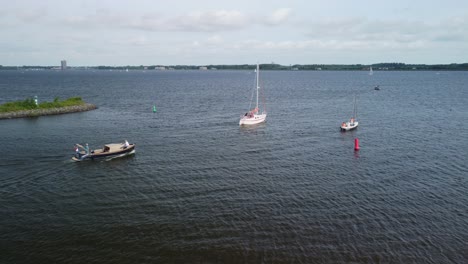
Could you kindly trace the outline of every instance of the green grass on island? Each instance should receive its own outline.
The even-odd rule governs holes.
[[[74,97],[66,99],[61,101],[57,96],[53,102],[40,102],[37,106],[33,98],[28,98],[24,101],[20,101],[10,102],[0,105],[0,113],[12,112],[28,110],[47,109],[55,108],[59,108],[73,106],[79,106],[85,104],[81,97]]]

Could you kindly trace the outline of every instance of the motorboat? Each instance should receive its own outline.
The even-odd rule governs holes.
[[[75,156],[71,158],[74,161],[78,161],[93,160],[103,158],[111,158],[127,156],[135,153],[135,144],[129,144],[126,139],[124,143],[113,143],[105,144],[102,148],[96,149],[90,151],[87,143],[85,147],[79,144],[75,144]]]

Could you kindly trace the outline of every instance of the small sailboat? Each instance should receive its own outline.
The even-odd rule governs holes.
[[[341,131],[346,131],[354,129],[358,126],[357,116],[357,112],[356,95],[354,98],[354,106],[353,115],[350,119],[350,121],[344,122],[342,123],[340,127]]]
[[[370,66],[369,75],[373,76],[371,75],[373,75],[373,71],[372,66]]]
[[[259,102],[259,92],[260,88],[259,81],[259,64],[257,64],[256,71],[256,107],[252,109],[240,117],[240,121],[239,124],[240,126],[247,125],[253,125],[261,123],[266,121],[266,118],[267,114],[264,106],[262,112],[260,115]],[[252,99],[250,104],[251,105],[252,103]],[[250,106],[249,109],[251,108]]]

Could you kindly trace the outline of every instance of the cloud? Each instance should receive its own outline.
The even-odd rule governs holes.
[[[146,37],[144,36],[137,36],[139,37],[132,38],[127,41],[131,44],[129,45],[136,46],[143,46],[148,44],[148,41]]]
[[[460,41],[468,39],[468,19],[464,18],[452,18],[448,20],[425,22],[427,21],[397,20],[372,20],[360,18],[352,18],[329,21],[316,21],[307,23],[307,37],[315,40],[340,42],[349,44],[354,43],[360,43],[365,47],[372,48],[377,45],[395,48],[417,48],[433,41]]]
[[[215,11],[193,12],[168,18],[164,18],[163,16],[157,14],[149,15],[144,15],[127,26],[131,28],[150,31],[164,31],[187,32],[211,32],[226,31],[239,30],[247,26],[250,21],[249,17],[239,11],[233,10],[219,10]]]
[[[178,9],[149,4],[128,6],[122,3],[108,4],[97,4],[92,1],[81,5],[59,2],[55,5],[38,3],[33,5],[14,5],[0,9],[0,25],[3,37],[0,44],[4,50],[26,50],[29,46],[42,49],[45,58],[51,58],[50,54],[59,53],[61,57],[74,50],[93,62],[95,56],[114,61],[113,55],[124,61],[142,61],[165,57],[167,61],[178,60],[180,54],[198,61],[226,59],[226,63],[240,60],[242,56],[249,59],[261,53],[265,58],[280,56],[297,60],[315,59],[322,55],[324,61],[329,59],[339,61],[346,57],[351,60],[368,60],[392,55],[404,58],[421,54],[429,59],[437,56],[447,58],[452,54],[463,54],[467,52],[468,30],[468,17],[465,11],[462,16],[455,16],[453,12],[428,16],[416,14],[416,9],[407,10],[405,16],[386,8],[384,13],[372,12],[354,12],[349,5],[345,12],[337,11],[332,13],[319,10],[323,7],[306,8],[293,2],[281,2],[292,5],[278,8],[275,3],[261,5],[257,3],[226,5],[221,3],[216,7],[202,3],[188,4]]]
[[[128,17],[124,15],[114,14],[105,9],[98,9],[95,14],[81,15],[70,15],[63,18],[59,18],[59,21],[57,21],[57,24],[72,27],[75,29],[83,28],[87,29],[90,28],[118,28],[124,25],[126,25],[131,21]]]
[[[223,43],[223,38],[221,36],[217,35],[212,35],[214,36],[209,37],[206,42],[209,45],[219,45]]]
[[[32,23],[38,21],[47,16],[47,10],[44,8],[36,8],[38,9],[28,10],[18,10],[15,15],[16,15],[17,19],[23,22],[28,23]]]
[[[141,15],[115,14],[107,10],[97,10],[95,14],[68,16],[60,19],[57,24],[63,24],[68,26],[89,28],[90,27],[121,28],[158,32],[218,32],[237,31],[249,28],[253,26],[274,26],[279,25],[287,21],[293,11],[287,7],[275,10],[269,14],[263,16],[254,14],[245,13],[237,10],[227,10],[197,11],[171,16],[167,16],[157,13],[148,13]]]
[[[266,16],[265,23],[268,25],[278,25],[286,21],[290,16],[292,12],[292,9],[288,8],[282,8],[274,11],[272,14],[267,17]]]
[[[186,15],[178,17],[174,20],[170,20],[175,27],[176,31],[206,31],[210,32],[224,30],[234,30],[242,28],[246,26],[249,22],[249,18],[245,15],[238,11],[234,10],[230,11],[224,10],[220,10],[218,11],[196,12]]]
[[[447,33],[449,34],[440,33],[442,34],[435,35],[433,38],[434,41],[447,42],[460,42],[464,41],[468,39],[467,36],[465,36],[457,34],[453,34]]]
[[[39,23],[47,19],[48,13],[46,9],[41,7],[32,9],[18,8],[8,9],[8,8],[0,10],[0,27],[15,27],[15,28],[24,24],[28,25],[32,25],[41,24]]]

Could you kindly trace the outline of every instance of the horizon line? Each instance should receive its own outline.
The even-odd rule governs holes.
[[[259,63],[259,65],[276,65],[286,67],[298,66],[311,65],[321,65],[330,66],[334,65],[355,66],[371,66],[384,64],[403,65],[423,65],[427,66],[436,65],[451,65],[468,64],[468,62],[463,62],[459,63],[455,62],[449,63],[433,63],[429,64],[425,63],[415,63],[393,62],[381,62],[368,64],[358,63],[353,63],[349,64],[343,63],[322,63],[300,64],[281,64],[272,62],[270,63]],[[142,65],[144,64],[136,65],[107,65],[103,64],[97,65],[80,65],[74,66],[66,65],[70,68],[79,67],[142,67],[165,66],[194,66],[198,67],[207,66],[238,66],[245,65],[249,66],[252,65],[256,66],[256,63],[252,64],[246,63],[239,64],[152,64]],[[60,65],[0,65],[0,68],[5,67],[60,67]]]

